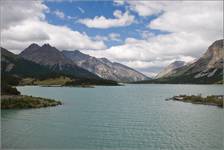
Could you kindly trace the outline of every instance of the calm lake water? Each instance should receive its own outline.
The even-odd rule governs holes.
[[[200,94],[204,95],[219,94],[224,94],[224,86],[220,85],[157,85],[150,84],[148,85],[130,85],[115,87],[111,87],[99,86],[95,88],[80,88],[58,87],[48,87],[28,86],[18,87],[18,89],[23,94],[51,98],[60,100],[64,103],[62,106],[47,108],[19,110],[2,110],[1,127],[2,137],[2,148],[40,148],[79,149],[96,150],[94,149],[129,150],[135,149],[158,150],[162,149],[171,150],[219,150],[223,149],[223,144],[224,110],[215,106],[198,105],[187,103],[171,101],[165,101],[165,99],[179,94]]]

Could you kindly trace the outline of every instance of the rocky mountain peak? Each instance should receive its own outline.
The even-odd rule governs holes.
[[[185,61],[175,61],[173,62],[164,68],[156,77],[157,78],[166,77],[173,73],[174,70],[183,66],[187,64],[186,63]]]
[[[202,57],[199,60],[199,62],[202,62],[203,61],[205,65],[204,64],[204,69],[205,67],[208,68],[214,68],[216,67],[221,68],[224,66],[222,65],[223,63],[224,54],[224,50],[223,46],[224,40],[222,39],[223,40],[218,40],[216,41],[211,45],[209,47]]]
[[[21,52],[21,56],[22,55],[26,53],[26,55],[30,55],[34,52],[40,48],[40,46],[38,45],[39,44],[33,43],[30,45],[25,49],[23,49],[25,50]]]
[[[100,58],[101,61],[105,63],[111,63],[107,58],[103,57],[104,58]]]
[[[38,44],[34,43],[33,43],[27,48],[34,49],[40,48],[40,46]]]
[[[21,56],[24,58],[37,63],[45,65],[49,65],[62,64],[71,63],[71,61],[67,60],[65,57],[57,48],[53,47],[49,44],[45,44],[42,46],[37,48],[33,49],[34,46],[30,46],[26,48],[23,52],[20,53],[20,57]]]
[[[65,50],[61,52],[65,55],[65,58],[66,56],[69,60],[70,59],[75,62],[80,61],[84,61],[90,58],[90,56],[79,51],[80,50],[69,51]]]
[[[71,60],[75,63],[80,67],[85,69],[101,77],[101,78],[118,81],[121,82],[131,82],[136,81],[149,79],[148,77],[140,73],[135,70],[123,65],[116,63],[112,62],[106,58],[98,58],[88,55],[76,50],[77,51],[64,51],[62,52],[67,58]]]
[[[222,39],[215,41],[209,48],[213,47],[214,49],[214,47],[223,48],[224,42],[224,40]]]
[[[48,43],[46,43],[41,46],[44,48],[54,48]]]
[[[171,67],[178,68],[186,64],[186,62],[184,61],[175,61],[169,65]]]
[[[173,70],[169,73],[164,76],[159,76],[159,78],[163,78],[163,81],[166,77],[168,79],[167,82],[182,83],[215,83],[219,82],[223,83],[223,66],[224,50],[223,46],[224,40],[222,39],[214,42],[210,45],[206,51],[200,58],[195,61],[191,63],[189,63],[181,67],[177,68]],[[169,66],[164,69],[164,70],[168,68],[169,68]]]

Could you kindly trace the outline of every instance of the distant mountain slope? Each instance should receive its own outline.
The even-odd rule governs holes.
[[[173,74],[169,77],[176,77],[182,75],[194,75],[192,76],[194,79],[207,78],[209,79],[216,78],[219,76],[223,75],[223,65],[224,51],[223,44],[224,40],[218,40],[213,43],[213,44],[209,46],[207,50],[203,55],[202,57],[201,57],[195,62],[191,64],[184,66],[180,68],[177,68],[176,73]],[[221,77],[220,79],[222,79]]]
[[[173,73],[166,77],[162,77],[152,81],[146,81],[142,83],[191,83],[198,84],[196,83],[204,84],[219,83],[223,83],[223,65],[224,51],[223,44],[224,40],[222,39],[223,40],[218,40],[208,47],[207,51],[198,60],[191,64],[188,64],[173,70]]]
[[[24,59],[14,54],[3,48],[1,48],[1,72],[3,76],[7,74],[8,75],[14,75],[20,77],[31,77],[40,78],[45,77],[56,74],[54,71],[50,70],[46,67],[31,61],[27,60]]]
[[[89,77],[81,76],[77,77],[77,74],[74,74],[75,71],[70,69],[77,69],[75,68],[71,68],[71,66],[67,66],[67,64],[63,65],[62,64],[62,69],[55,69],[56,65],[53,65],[53,69],[47,65],[42,65],[32,61],[25,59],[22,57],[18,55],[16,55],[3,48],[1,48],[1,85],[5,85],[4,86],[5,89],[9,89],[10,85],[17,85],[20,83],[24,84],[25,82],[21,82],[25,80],[27,85],[28,84],[35,84],[38,82],[36,81],[41,82],[49,80],[54,81],[55,84],[59,78],[67,82],[63,85],[73,86],[77,86],[82,85],[80,86],[97,85],[118,85],[117,82],[103,79],[87,71],[86,72],[90,74],[94,78],[90,78],[87,73],[86,75]],[[81,68],[81,70],[85,70],[83,69]],[[69,79],[68,81],[65,79]],[[49,85],[51,85],[50,82]]]
[[[73,51],[62,51],[62,52],[67,58],[71,60],[80,67],[81,67],[95,74],[96,74],[102,78],[106,79],[113,80],[121,82],[129,82],[145,80],[149,79],[151,78],[149,78],[141,73],[140,73],[135,70],[124,65],[118,63],[114,63],[105,58],[97,58],[84,54],[77,50]]]
[[[80,67],[79,67],[70,60],[65,57],[59,50],[54,47],[50,46],[49,44],[45,44],[41,47],[35,44],[31,44],[31,45],[19,54],[23,58],[31,61],[48,67],[52,70],[58,72],[60,72],[67,75],[70,75],[77,78],[82,78],[97,79],[101,79],[98,76]]]
[[[178,68],[182,67],[182,66],[186,65],[186,62],[182,61],[176,61],[172,63],[167,66],[160,72],[158,74],[155,78],[158,78],[167,77],[175,73],[173,72]]]

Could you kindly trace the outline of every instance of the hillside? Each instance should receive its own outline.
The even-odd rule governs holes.
[[[38,64],[35,62],[28,60],[25,59],[19,56],[14,54],[3,48],[1,48],[1,83],[2,87],[1,89],[2,93],[17,93],[14,89],[9,86],[12,85],[16,85],[20,84],[27,85],[40,85],[47,84],[45,85],[58,84],[63,83],[63,85],[67,84],[68,81],[70,83],[68,84],[74,83],[75,85],[82,84],[89,84],[89,82],[94,83],[94,85],[117,85],[117,82],[109,80],[105,80],[101,78],[96,76],[89,72],[83,69],[84,71],[80,73],[79,72],[79,70],[69,70],[72,69],[77,69],[66,65],[62,67],[64,67],[62,70],[58,69],[52,68],[46,65]],[[78,75],[74,73],[77,72],[79,73]],[[84,76],[82,76],[82,73],[85,73]],[[85,76],[88,75],[92,75],[88,77]]]
[[[137,83],[178,83],[182,84],[186,83],[197,84],[206,84],[223,83],[223,65],[224,51],[223,44],[224,40],[222,39],[223,40],[218,40],[211,44],[206,51],[198,60],[193,63],[185,65],[181,67],[177,68],[172,71],[174,73],[172,73],[165,77],[163,77],[149,81],[145,81],[139,82]]]
[[[56,71],[54,72],[59,72],[67,76],[71,76],[75,78],[82,78],[97,79],[101,79],[98,76],[84,69],[79,67],[71,61],[64,56],[59,50],[54,47],[50,46],[49,44],[45,44],[42,46],[41,47],[35,44],[32,44],[19,54],[19,56],[23,57],[25,59],[36,63],[47,67],[51,70]]]
[[[182,61],[176,61],[167,66],[160,72],[157,74],[156,78],[168,77],[169,76],[172,74],[174,74],[174,71],[178,68],[182,67],[182,66],[186,65],[186,62]]]
[[[112,62],[105,58],[99,58],[93,57],[89,55],[83,53],[77,50],[73,51],[62,51],[62,52],[68,59],[72,61],[80,67],[85,69],[97,75],[102,78],[110,80],[114,80],[120,82],[128,82],[145,80],[151,79],[150,78],[139,72],[131,68],[121,64],[114,62]]]

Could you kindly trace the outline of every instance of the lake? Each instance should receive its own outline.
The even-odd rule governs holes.
[[[181,94],[198,94],[207,95],[224,93],[224,85],[173,85],[165,84],[131,85],[121,86],[98,86],[94,88],[49,87],[27,86],[16,87],[22,94],[56,99],[62,101],[63,105],[55,107],[36,109],[12,110],[2,110],[1,115],[2,148],[39,148],[80,149],[93,150],[97,149],[126,150],[144,149],[149,150],[159,150],[163,149],[174,150],[219,150],[223,149],[223,144],[224,110],[215,106],[198,105],[194,104],[172,101],[165,101],[166,98]]]

